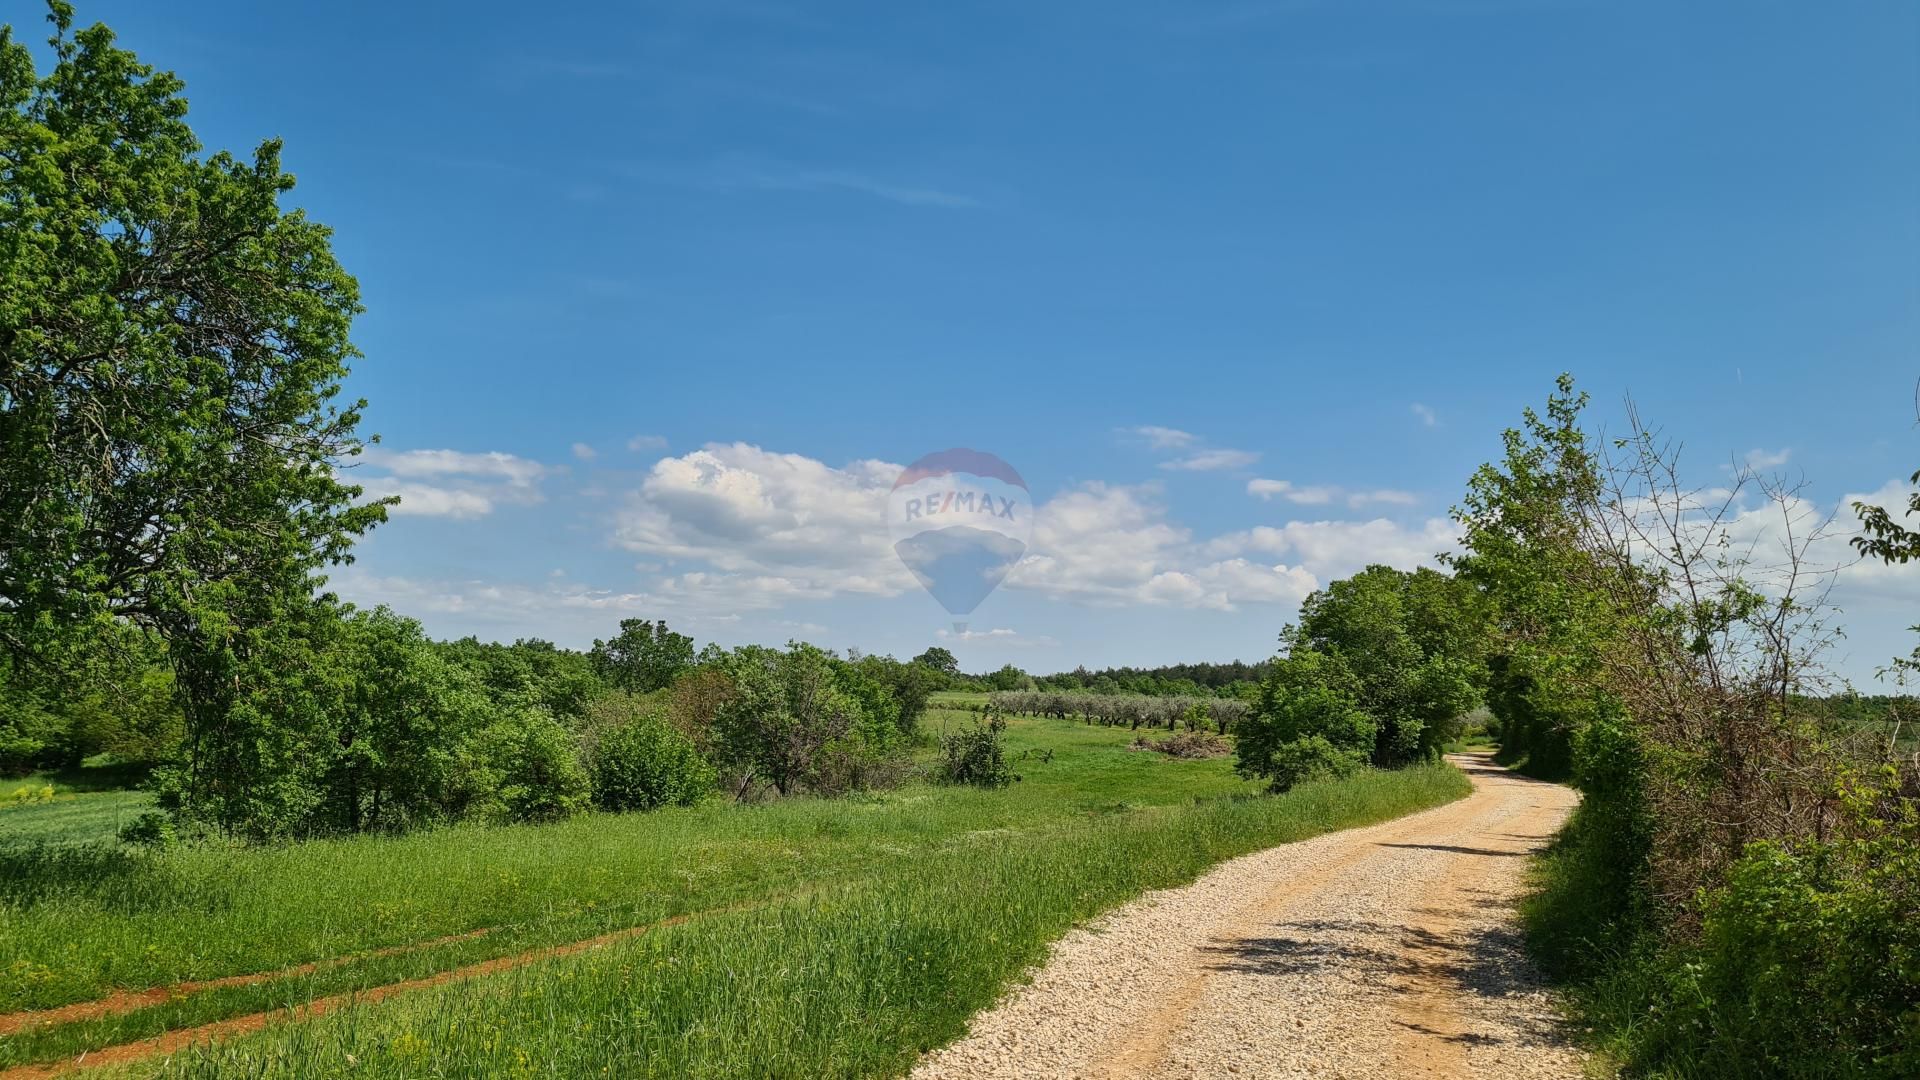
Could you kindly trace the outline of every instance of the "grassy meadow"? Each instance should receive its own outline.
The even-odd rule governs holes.
[[[1071,924],[1148,889],[1187,881],[1221,858],[1438,803],[1465,793],[1465,779],[1444,767],[1375,774],[1268,798],[1232,773],[1230,758],[1185,761],[1128,749],[1130,732],[1053,720],[1015,720],[1007,735],[1023,780],[1001,792],[915,783],[883,794],[738,806],[720,802],[647,814],[596,814],[548,825],[452,828],[396,837],[361,837],[260,848],[194,846],[153,855],[116,844],[104,802],[87,843],[78,826],[14,828],[15,815],[47,813],[59,803],[0,811],[0,998],[0,1012],[52,1008],[124,991],[265,973],[249,982],[186,988],[131,1012],[28,1027],[0,1039],[0,1067],[50,1061],[223,1018],[292,1005],[635,927],[656,928],[605,947],[287,1025],[173,1060],[166,1068],[198,1075],[325,1075],[352,1067],[355,1075],[499,1074],[722,1075],[885,1075],[950,1037]],[[971,721],[965,713],[936,706],[925,722],[931,731]]]

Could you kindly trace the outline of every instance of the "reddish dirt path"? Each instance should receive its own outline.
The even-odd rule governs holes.
[[[277,970],[182,982],[162,987],[119,991],[104,998],[41,1010],[24,1011],[0,1015],[0,1036],[8,1036],[33,1027],[86,1021],[135,1011],[207,990],[258,984],[283,978],[297,977],[336,967],[358,960],[391,957],[480,937],[492,932],[493,927],[480,929],[419,942],[301,964]]]
[[[685,914],[575,942],[482,961],[415,979],[319,998],[295,1008],[253,1013],[169,1032],[147,1039],[86,1052],[73,1059],[50,1063],[22,1065],[0,1070],[0,1080],[36,1080],[172,1054],[191,1046],[228,1039],[280,1023],[318,1017],[347,1005],[374,1003],[399,994],[511,970],[543,960],[574,955],[701,917],[769,905],[791,894],[783,895]],[[184,985],[230,985],[224,980]],[[237,981],[270,976],[233,976]],[[99,1006],[117,999],[111,998],[85,1005]]]

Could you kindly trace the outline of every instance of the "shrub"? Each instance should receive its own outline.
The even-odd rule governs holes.
[[[1003,734],[1007,725],[1004,719],[996,715],[988,718],[986,724],[978,724],[941,738],[943,756],[938,777],[947,784],[962,784],[986,788],[1003,788],[1020,778],[1013,773],[1005,752]]]
[[[692,741],[658,714],[645,714],[602,734],[592,762],[591,775],[594,801],[602,808],[615,811],[648,810],[671,805],[692,805],[714,789],[716,771],[700,754]]]
[[[1643,1064],[1680,1066],[1715,1075],[1910,1077],[1920,1075],[1920,814],[1912,800],[1894,798],[1877,808],[1856,802],[1855,834],[1827,841],[1755,842],[1731,868],[1726,883],[1702,897],[1700,938],[1667,961],[1664,1000],[1639,1042]]]
[[[164,849],[174,846],[179,838],[173,819],[166,813],[159,811],[147,811],[137,816],[119,829],[118,838],[125,843],[156,849]]]
[[[52,785],[27,785],[16,788],[0,799],[0,808],[53,802],[55,795],[55,791]]]
[[[1312,780],[1345,778],[1356,773],[1367,765],[1367,756],[1363,751],[1339,748],[1321,735],[1315,734],[1296,739],[1277,747],[1269,759],[1269,770],[1266,774],[1273,792],[1285,792],[1300,783]]]
[[[578,745],[573,735],[546,713],[533,709],[516,709],[491,728],[482,741],[492,769],[498,772],[500,785],[493,815],[515,822],[551,820],[572,815],[588,808],[591,791],[589,778],[579,759]]]
[[[1377,727],[1372,718],[1360,710],[1340,683],[1322,679],[1324,662],[1315,653],[1288,659],[1264,688],[1259,710],[1240,725],[1236,748],[1239,771],[1245,776],[1268,779],[1273,791],[1284,791],[1308,777],[1350,775],[1368,761],[1374,749]]]

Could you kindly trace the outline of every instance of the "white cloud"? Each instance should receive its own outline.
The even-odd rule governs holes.
[[[626,442],[626,446],[629,451],[638,452],[652,450],[663,449],[669,444],[665,437],[654,434],[636,434]]]
[[[575,458],[582,461],[592,461],[598,456],[597,451],[591,446],[582,442],[574,442],[571,447],[571,451]]]
[[[1791,456],[1791,448],[1785,448],[1775,451],[1770,451],[1755,447],[1744,456],[1744,463],[1749,469],[1762,470],[1777,468],[1786,464]]]
[[[1408,506],[1417,504],[1419,498],[1412,493],[1393,489],[1376,489],[1372,490],[1350,492],[1345,496],[1348,506],[1357,509],[1372,505],[1391,505]]]
[[[459,520],[473,519],[487,515],[494,509],[493,500],[484,494],[398,480],[390,477],[355,477],[354,481],[362,487],[368,500],[399,496],[401,501],[396,505],[389,507],[389,514],[395,516],[411,515],[447,517]]]
[[[1421,420],[1424,426],[1431,428],[1439,425],[1436,412],[1430,407],[1420,403],[1413,403],[1410,408],[1412,413]]]
[[[1247,492],[1266,501],[1278,496],[1296,504],[1311,505],[1324,505],[1331,502],[1337,489],[1324,486],[1299,487],[1289,481],[1261,478],[1254,478],[1247,483]]]
[[[658,461],[618,517],[614,542],[651,560],[700,564],[649,586],[655,596],[685,606],[752,608],[852,593],[890,597],[919,587],[893,553],[884,522],[885,500],[901,466],[867,459],[836,468],[802,455],[777,453],[746,444],[714,444],[694,452]],[[1249,559],[1239,550],[1211,556],[1185,529],[1168,520],[1156,490],[1091,483],[1061,494],[1036,507],[1033,542],[1005,586],[1095,605],[1142,604],[1228,610],[1242,603],[1295,604],[1317,585],[1312,574],[1274,559]]]
[[[1383,564],[1402,569],[1438,565],[1437,554],[1457,548],[1459,538],[1456,524],[1445,518],[1430,518],[1414,529],[1381,518],[1362,522],[1338,521],[1297,521],[1278,526],[1261,526],[1226,534],[1208,542],[1203,548],[1212,558],[1258,554],[1272,557],[1291,556],[1296,563],[1322,582],[1349,576],[1371,564]]]
[[[524,505],[540,502],[539,481],[553,470],[540,463],[501,452],[477,453],[440,449],[393,451],[371,446],[361,456],[361,464],[354,466],[347,480],[362,487],[368,499],[398,496],[401,502],[389,510],[392,515],[436,516],[467,520],[487,515],[503,504]]]
[[[370,447],[362,455],[363,460],[396,476],[412,478],[423,477],[475,477],[499,480],[515,487],[531,487],[550,471],[548,466],[515,455],[499,452],[475,453],[443,449],[429,449],[395,452],[379,447]]]
[[[1311,574],[1289,565],[1210,556],[1187,529],[1169,521],[1153,487],[1134,488],[1093,483],[1053,498],[1037,509],[1034,548],[1009,576],[1007,586],[1100,606],[1149,605],[1232,610],[1242,603],[1297,604],[1317,585]]]
[[[1247,492],[1267,502],[1276,497],[1298,505],[1324,506],[1338,501],[1355,510],[1377,505],[1414,505],[1419,500],[1412,493],[1390,489],[1350,491],[1335,486],[1323,485],[1298,486],[1287,480],[1256,478],[1247,483]]]
[[[657,558],[699,561],[727,574],[759,576],[785,581],[796,589],[826,595],[841,592],[892,595],[916,586],[914,580],[893,554],[885,524],[885,499],[902,466],[875,460],[858,461],[837,469],[802,455],[776,453],[743,443],[711,444],[698,451],[657,461],[617,518],[615,542],[629,550]]]
[[[1160,463],[1160,469],[1191,471],[1213,471],[1243,468],[1258,462],[1260,455],[1255,452],[1224,448],[1198,451],[1185,457]]]
[[[994,628],[986,630],[974,630],[970,629],[955,631],[944,629],[937,630],[934,635],[941,640],[970,643],[977,642],[1009,647],[1055,647],[1060,643],[1051,636],[1022,634],[1010,628]]]
[[[1191,445],[1197,438],[1194,434],[1173,428],[1153,425],[1144,425],[1123,430],[1130,434],[1145,440],[1152,449],[1179,449]]]

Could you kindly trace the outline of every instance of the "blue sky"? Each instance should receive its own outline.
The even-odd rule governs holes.
[[[1914,394],[1920,351],[1920,7],[1907,3],[1586,3],[1543,0],[1382,0],[1378,2],[839,4],[693,0],[642,5],[83,3],[144,57],[185,77],[196,131],[214,148],[284,137],[298,204],[337,230],[336,250],[365,293],[354,391],[384,444],[361,478],[409,499],[336,582],[354,600],[390,602],[441,635],[544,636],[581,646],[625,616],[663,617],[707,641],[810,639],[905,655],[942,640],[973,669],[1011,661],[1033,669],[1265,656],[1305,590],[1378,559],[1412,566],[1448,543],[1447,510],[1508,425],[1568,369],[1596,396],[1596,420],[1617,426],[1624,396],[1684,442],[1699,483],[1750,454],[1805,481],[1810,505],[1830,508],[1856,492],[1895,498],[1920,460]],[[949,445],[992,450],[1021,470],[1038,502],[1034,557],[973,615],[966,638],[888,557],[880,512],[891,469]],[[1910,645],[1920,586],[1914,575],[1854,571],[1835,590],[1851,635],[1834,660],[1856,680]]]

